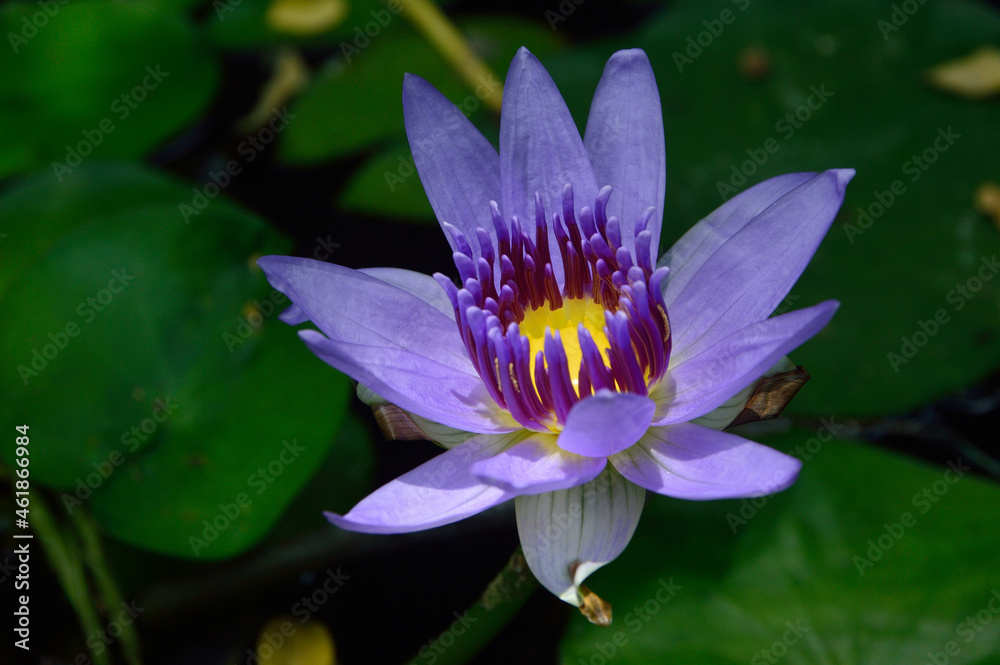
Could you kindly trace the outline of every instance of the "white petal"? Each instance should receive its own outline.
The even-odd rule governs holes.
[[[645,490],[624,479],[616,470],[609,466],[591,482],[568,489],[528,496],[518,496],[515,500],[518,529],[526,561],[539,582],[547,589],[569,604],[579,606],[583,601],[578,587],[589,575],[614,559],[624,550],[633,535],[643,507]]]

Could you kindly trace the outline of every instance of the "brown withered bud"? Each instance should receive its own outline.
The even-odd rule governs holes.
[[[808,380],[810,376],[803,366],[797,366],[795,369],[763,378],[759,380],[747,402],[746,406],[726,428],[733,427],[747,423],[776,418],[780,415],[786,406]]]

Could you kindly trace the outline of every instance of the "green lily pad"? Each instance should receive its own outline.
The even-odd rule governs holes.
[[[159,3],[129,3],[77,0],[71,3],[13,2],[0,7],[0,30],[11,44],[0,52],[0,70],[5,72],[0,92],[0,177],[49,165],[51,178],[67,181],[80,164],[99,158],[131,158],[140,156],[175,135],[197,118],[208,104],[218,81],[218,69],[210,52],[203,46],[190,22],[176,10]]]
[[[343,464],[364,469],[371,457],[360,440],[336,440],[337,450],[331,451],[350,391],[344,376],[316,360],[289,326],[274,320],[271,330],[260,329],[257,334],[271,335],[241,369],[212,384],[200,386],[191,401],[200,418],[180,419],[160,444],[127,468],[92,499],[95,514],[110,534],[131,544],[178,556],[214,559],[235,555],[262,539],[330,452]],[[338,474],[333,485],[343,504],[361,497],[368,480],[361,473]],[[317,522],[325,506],[314,506]]]
[[[371,157],[358,169],[338,198],[338,206],[345,211],[387,216],[405,221],[434,223],[436,218],[420,181],[409,146],[403,141],[396,141]]]
[[[374,468],[374,443],[371,431],[373,425],[347,409],[334,443],[307,483],[288,506],[269,535],[279,540],[289,540],[304,533],[321,529],[333,528],[322,514],[324,510],[343,514],[350,510],[372,487]]]
[[[599,629],[574,615],[562,644],[562,663],[646,663],[713,664],[787,662],[914,663],[937,662],[997,663],[996,645],[1000,639],[1000,569],[995,554],[1000,544],[992,508],[1000,499],[1000,489],[972,475],[962,460],[951,460],[951,468],[933,468],[879,450],[835,440],[823,442],[811,431],[793,431],[769,443],[787,450],[799,448],[805,464],[798,483],[779,495],[737,501],[687,502],[652,496],[632,542],[620,558],[591,577],[587,584],[615,607],[612,626]]]
[[[789,298],[797,309],[832,297],[843,304],[830,325],[792,356],[815,377],[790,405],[791,410],[815,416],[842,414],[872,416],[908,410],[982,379],[1000,363],[1000,279],[995,279],[1000,237],[992,223],[973,209],[973,193],[982,182],[1000,180],[1000,169],[988,138],[1000,123],[1000,107],[994,101],[975,103],[941,94],[922,83],[923,73],[931,66],[1000,40],[1000,14],[983,5],[959,0],[915,5],[916,11],[905,12],[899,2],[677,2],[646,23],[639,35],[627,42],[617,39],[599,49],[600,59],[576,53],[546,61],[578,120],[585,119],[600,61],[618,47],[644,47],[656,73],[663,106],[668,172],[662,250],[667,248],[691,226],[737,192],[781,173],[855,167],[841,214]]]
[[[0,347],[8,361],[0,378],[0,423],[30,425],[33,442],[31,468],[33,481],[57,490],[66,511],[89,503],[103,527],[118,539],[165,554],[218,558],[236,553],[260,539],[327,454],[351,393],[346,378],[316,359],[277,316],[289,303],[269,286],[253,259],[263,253],[287,253],[290,244],[257,218],[222,199],[214,199],[187,225],[179,206],[191,205],[192,187],[146,171],[112,165],[87,164],[78,171],[80,189],[62,188],[44,171],[0,196],[0,216],[26,237],[17,239],[33,258],[6,282],[0,314],[9,324],[0,328]],[[191,543],[203,523],[234,502],[240,510],[239,519],[203,551]],[[39,199],[55,206],[46,216],[34,217]],[[354,460],[366,453],[347,450],[354,442],[345,442],[345,455]],[[63,230],[61,235],[45,231],[47,222]],[[356,488],[346,480],[342,487],[349,497]],[[250,503],[239,506],[241,493]]]

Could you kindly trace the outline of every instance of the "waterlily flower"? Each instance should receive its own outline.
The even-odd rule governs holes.
[[[447,99],[420,77],[407,74],[403,88],[405,126],[422,184],[452,248],[458,279],[391,268],[356,270],[308,259],[268,256],[258,261],[271,283],[294,303],[282,318],[293,325],[311,321],[318,329],[298,333],[314,354],[359,382],[361,392],[403,408],[428,437],[448,450],[368,495],[345,515],[326,513],[332,523],[346,530],[385,534],[418,531],[452,523],[513,499],[519,534],[527,562],[540,583],[566,603],[583,604],[583,579],[624,551],[639,520],[647,491],[689,500],[752,497],[779,491],[793,483],[801,466],[799,460],[724,430],[761,376],[826,325],[839,305],[834,300],[771,317],[811,258],[840,207],[852,169],[790,174],[770,179],[729,200],[687,232],[657,264],[666,172],[661,106],[652,67],[642,50],[619,51],[610,58],[595,93],[583,139],[551,77],[533,55],[521,48],[508,71],[501,114],[499,153]]]

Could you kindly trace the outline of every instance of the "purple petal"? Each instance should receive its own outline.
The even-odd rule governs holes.
[[[645,227],[652,232],[650,264],[656,263],[663,211],[666,173],[664,133],[660,99],[653,71],[646,54],[640,48],[616,52],[608,61],[592,102],[587,123],[584,142],[592,164],[598,186],[611,185],[612,193],[607,206],[607,214],[619,217],[623,244],[631,250],[635,249],[635,224],[645,210],[650,207],[657,209]]]
[[[371,389],[383,398],[405,410],[441,424],[471,432],[486,433],[506,432],[521,429],[508,412],[499,407],[489,394],[478,375],[463,374],[424,356],[399,348],[332,341],[313,329],[299,331],[299,336],[320,359]]]
[[[665,425],[684,422],[703,415],[723,404],[734,394],[759,377],[787,353],[813,336],[827,324],[840,305],[835,301],[826,301],[817,305],[764,320],[731,334],[696,356],[673,364],[673,358],[663,381],[651,390],[650,396],[658,405],[657,415],[653,419],[653,425]]]
[[[500,129],[500,178],[503,213],[508,219],[515,214],[521,221],[523,229],[535,224],[535,193],[539,194],[547,216],[561,212],[564,186],[568,183],[573,186],[575,207],[593,206],[598,191],[592,167],[578,130],[554,82],[539,61],[523,46],[514,57],[506,79]],[[558,281],[562,284],[563,272],[560,252],[552,251],[553,269]],[[557,247],[553,224],[549,224],[549,247]]]
[[[273,286],[282,292],[332,341],[403,349],[470,376],[478,376],[461,339],[453,317],[445,314],[412,293],[375,277],[337,265],[308,259],[278,256],[266,256],[257,261]]]
[[[801,466],[800,460],[736,435],[689,423],[665,427],[655,427],[635,446],[611,458],[613,465],[626,479],[649,490],[672,497],[690,500],[703,500],[760,496],[784,490],[794,482]]]
[[[643,507],[645,491],[627,480],[609,466],[595,479],[585,484],[559,491],[516,497],[515,504],[519,536],[527,563],[535,576],[543,586],[566,602],[578,606],[583,602],[578,587],[590,574],[616,558],[625,548],[633,535]]]
[[[271,284],[288,296],[299,310],[325,333],[326,337],[314,331],[301,331],[300,336],[320,358],[402,408],[449,426],[476,432],[502,432],[519,428],[510,415],[491,398],[470,360],[452,319],[412,293],[377,278],[329,263],[288,257],[268,256],[258,260]]]
[[[651,422],[656,406],[652,400],[645,396],[628,393],[618,393],[605,388],[573,405],[558,439],[559,448],[582,456],[605,457],[616,453],[632,445],[642,437]]]
[[[359,272],[388,283],[414,295],[444,314],[454,321],[454,308],[443,288],[433,277],[414,271],[396,268],[363,268]]]
[[[472,468],[472,473],[482,481],[519,494],[534,494],[570,488],[590,481],[606,467],[606,458],[586,457],[563,451],[556,444],[555,435],[534,434],[528,439],[520,442],[490,458],[476,462]]]
[[[762,320],[772,313],[789,291],[815,252],[842,203],[846,185],[854,173],[852,169],[824,172],[800,185],[777,200],[742,226],[723,242],[707,240],[680,269],[683,286],[672,289],[668,280],[667,292],[673,297],[666,304],[670,315],[673,338],[673,355],[679,360],[694,356],[735,331]],[[710,227],[699,224],[706,236],[714,233]],[[740,225],[730,221],[725,231]]]
[[[497,487],[483,483],[472,475],[470,469],[475,462],[490,457],[525,435],[522,431],[504,435],[487,435],[476,437],[437,456],[413,470],[386,484],[362,500],[344,516],[326,512],[327,519],[340,528],[357,532],[386,534],[419,531],[455,522],[485,510],[513,497],[512,493]]]
[[[787,174],[771,178],[748,189],[726,202],[692,227],[673,245],[656,265],[669,266],[670,270],[664,284],[664,302],[669,306],[701,267],[726,241],[776,201],[803,184],[816,178],[819,174],[809,172]]]
[[[458,109],[430,84],[418,76],[407,74],[404,79],[403,98],[405,128],[417,170],[431,205],[439,222],[446,222],[458,228],[473,248],[476,260],[482,255],[475,229],[482,228],[496,241],[490,210],[490,201],[500,199],[500,170],[498,153],[490,143]],[[458,251],[457,244],[450,234],[445,232],[453,251]]]

